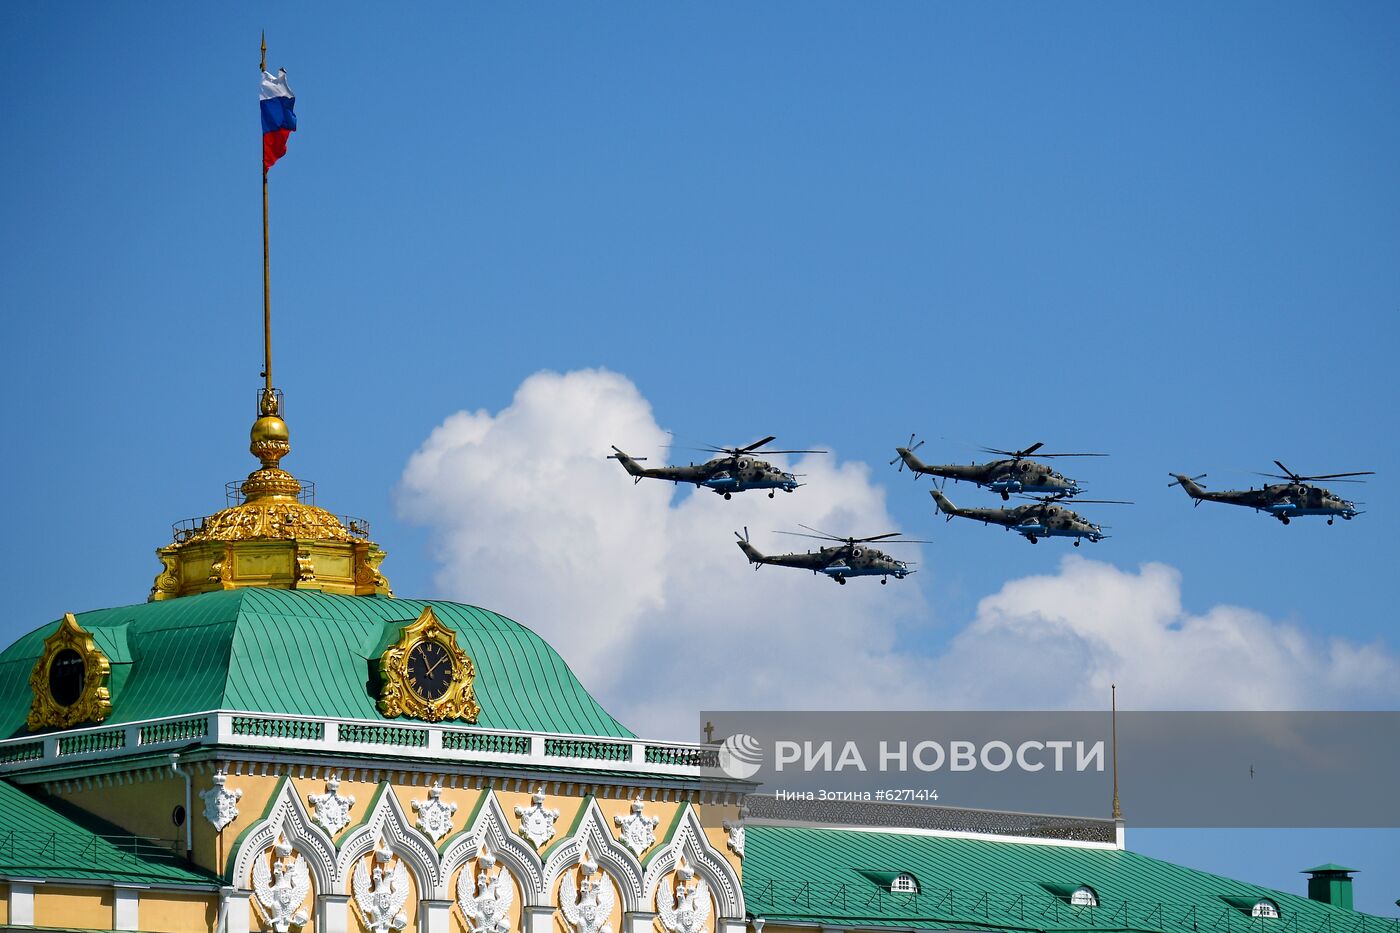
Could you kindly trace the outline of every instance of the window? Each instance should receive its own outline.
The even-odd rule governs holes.
[[[1253,906],[1250,913],[1251,917],[1265,919],[1278,919],[1280,916],[1279,909],[1276,903],[1271,900],[1265,898],[1257,901]]]
[[[890,889],[891,893],[915,894],[919,892],[918,882],[912,874],[905,872],[897,875],[890,883]]]
[[[1096,891],[1092,888],[1086,885],[1081,885],[1072,892],[1070,899],[1070,905],[1078,907],[1096,907],[1100,905]]]

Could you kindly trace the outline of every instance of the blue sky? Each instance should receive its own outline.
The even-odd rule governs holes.
[[[170,522],[220,507],[222,482],[247,473],[245,446],[260,366],[260,260],[255,69],[259,29],[297,94],[300,127],[272,178],[276,375],[288,396],[296,473],[317,483],[323,505],[369,516],[398,593],[434,593],[431,530],[397,517],[394,493],[410,454],[453,411],[503,408],[532,372],[602,366],[627,376],[681,442],[741,443],[767,434],[869,463],[901,530],[934,540],[921,554],[922,621],[902,628],[912,651],[937,652],[983,599],[1011,579],[1056,572],[1064,542],[1030,546],[996,530],[934,521],[926,489],[884,465],[912,430],[929,439],[920,455],[966,462],[978,444],[1110,451],[1066,469],[1104,496],[1138,503],[1097,513],[1115,534],[1088,554],[1126,570],[1157,560],[1178,568],[1188,609],[1241,605],[1312,634],[1397,651],[1388,578],[1394,567],[1396,317],[1400,307],[1400,80],[1394,67],[1400,12],[1394,4],[1007,5],[785,3],[761,5],[374,5],[9,5],[0,11],[0,70],[23,103],[3,159],[5,297],[12,350],[3,383],[24,414],[3,469],[10,496],[8,637],[69,611],[143,600]],[[1325,860],[1357,865],[1362,905],[1393,913],[1400,875],[1395,833],[1142,834],[1140,848],[1297,891],[1296,870]],[[1246,485],[1276,457],[1303,473],[1374,469],[1382,475],[1356,492],[1369,512],[1353,523],[1280,525],[1233,508],[1189,505],[1166,471],[1208,472],[1213,489]],[[962,485],[954,499],[992,504]]]

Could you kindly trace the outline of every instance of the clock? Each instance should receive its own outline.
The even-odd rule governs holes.
[[[84,722],[102,722],[111,710],[109,685],[110,661],[98,647],[92,635],[69,612],[52,635],[45,639],[43,651],[31,672],[30,685],[33,696],[27,722],[30,731],[46,728],[67,728]]]
[[[476,673],[472,660],[457,644],[455,631],[442,623],[430,607],[425,607],[417,619],[403,626],[397,641],[384,652],[379,661],[380,683],[377,704],[381,714],[390,717],[406,716],[434,722],[449,719],[460,719],[475,724],[480,713],[473,686]]]
[[[444,645],[435,640],[422,640],[414,643],[409,648],[406,667],[409,685],[413,692],[426,701],[430,702],[440,700],[452,686],[455,672],[454,660]]]

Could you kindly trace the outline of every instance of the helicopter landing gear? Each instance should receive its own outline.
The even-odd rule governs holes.
[[[1073,541],[1073,546],[1075,547],[1079,547],[1081,543],[1079,539],[1077,539]]]
[[[768,495],[769,498],[771,499],[775,497],[775,491],[770,491]]]
[[[1003,490],[1000,494],[1003,501],[1009,501],[1010,496],[1009,492]]]
[[[1038,538],[1033,535],[1028,535],[1027,540],[1032,544],[1038,544]]]
[[[728,492],[723,493],[723,498],[726,500],[732,500],[732,494]]]
[[[881,582],[882,585],[887,585],[888,581],[888,577],[882,577]]]
[[[1286,525],[1290,524],[1290,519],[1286,516],[1280,516],[1280,520],[1282,524]]]
[[[846,585],[847,581],[845,577],[838,574],[835,578],[836,582],[840,585]]]
[[[1334,519],[1329,517],[1327,520],[1327,524],[1329,525],[1333,525],[1334,523]]]

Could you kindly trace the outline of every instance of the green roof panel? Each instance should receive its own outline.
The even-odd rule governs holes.
[[[768,920],[838,926],[1046,931],[1131,930],[1189,933],[1193,930],[1250,933],[1291,930],[1345,929],[1354,933],[1400,933],[1400,921],[1371,916],[1114,848],[1013,842],[916,834],[752,824],[746,828],[743,886],[748,912]],[[905,870],[919,879],[919,895],[873,892],[866,877]],[[1241,917],[1233,901],[1252,903],[1265,896],[1280,906],[1281,921]],[[1089,885],[1099,896],[1099,907],[1073,907],[1055,892]]]
[[[78,623],[91,632],[112,663],[112,724],[218,709],[297,716],[381,719],[369,687],[372,664],[401,627],[430,605],[441,622],[453,630],[478,671],[474,686],[482,711],[477,726],[524,731],[633,738],[632,734],[589,694],[556,651],[530,629],[488,610],[450,602],[323,594],[315,591],[246,588],[77,614]],[[21,637],[0,655],[0,736],[22,735],[30,703],[29,674],[57,620]]]

